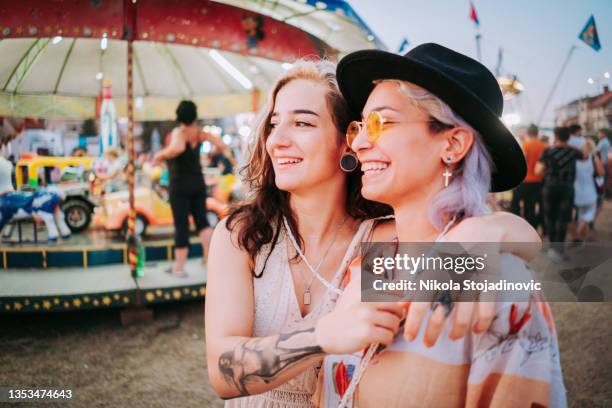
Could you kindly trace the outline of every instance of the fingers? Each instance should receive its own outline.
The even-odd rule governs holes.
[[[425,345],[428,347],[432,347],[436,342],[441,332],[443,327],[446,320],[446,309],[443,305],[439,304],[431,315],[427,326],[423,340]]]
[[[398,315],[385,311],[375,311],[372,315],[371,322],[377,327],[383,328],[389,330],[394,334],[398,332],[401,319]]]
[[[474,316],[475,312],[475,306],[473,302],[459,302],[454,304],[454,318],[452,327],[449,336],[450,339],[455,340],[463,337],[468,333],[470,325]]]
[[[476,314],[476,321],[473,328],[474,332],[479,333],[486,331],[490,327],[492,323],[494,318],[495,308],[495,302],[479,301]]]
[[[412,302],[409,306],[405,324],[404,335],[405,338],[410,341],[415,339],[418,333],[419,329],[424,316],[429,308],[431,303],[427,302]]]
[[[373,327],[369,329],[368,338],[368,344],[375,343],[380,343],[388,346],[392,344],[395,336],[395,332],[381,327]]]
[[[400,320],[404,318],[405,314],[405,308],[402,304],[398,303],[384,302],[374,303],[371,305],[375,306],[376,310],[383,311],[394,314]]]

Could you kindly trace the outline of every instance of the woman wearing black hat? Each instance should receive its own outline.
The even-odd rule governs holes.
[[[338,66],[337,75],[340,88],[353,111],[362,113],[362,122],[352,122],[347,132],[347,141],[360,159],[362,172],[362,193],[365,198],[390,205],[394,210],[399,242],[501,242],[508,232],[508,226],[499,229],[497,235],[489,233],[485,236],[478,227],[481,217],[489,212],[486,205],[487,193],[511,189],[522,181],[526,172],[525,159],[517,142],[499,119],[503,108],[503,97],[494,76],[479,62],[437,44],[424,44],[401,56],[381,51],[359,51],[346,56]],[[324,384],[320,400],[324,406],[335,405],[340,398],[339,367],[355,367],[351,384],[343,394],[345,403],[354,397],[359,407],[384,406],[420,407],[425,406],[566,406],[565,394],[560,367],[556,335],[549,307],[539,293],[526,293],[524,302],[496,302],[494,308],[495,317],[491,327],[484,333],[468,333],[466,337],[455,340],[450,320],[444,321],[454,304],[448,299],[438,299],[437,307],[431,311],[428,303],[411,303],[405,323],[405,336],[396,337],[392,345],[368,361],[373,353],[366,353],[364,360],[358,357],[327,358],[324,364]],[[511,254],[501,257],[501,274],[512,276],[530,274],[524,264]],[[426,316],[434,332],[443,334],[432,348],[424,331],[414,324]],[[334,318],[334,310],[321,321]]]

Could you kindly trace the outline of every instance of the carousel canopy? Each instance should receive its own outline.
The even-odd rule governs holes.
[[[103,79],[111,79],[113,96],[119,116],[126,116],[127,64],[127,37],[133,38],[134,113],[137,120],[173,119],[175,106],[180,99],[189,98],[197,103],[202,117],[217,117],[256,109],[273,80],[296,58],[315,55],[334,59],[353,50],[383,46],[345,1],[304,1],[282,0],[271,2],[238,0],[217,2],[200,0],[184,0],[173,2],[154,0],[125,1],[79,0],[46,2],[30,0],[14,1],[0,0],[0,90],[0,116],[84,118],[95,116]]]

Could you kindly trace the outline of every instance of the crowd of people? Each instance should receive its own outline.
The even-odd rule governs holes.
[[[608,182],[608,158],[610,129],[599,129],[595,138],[584,135],[581,125],[575,124],[568,127],[555,127],[554,132],[554,141],[551,147],[541,139],[537,125],[530,125],[527,130],[527,136],[521,144],[527,163],[527,175],[524,181],[514,190],[511,207],[514,213],[522,216],[535,228],[552,243],[547,255],[554,261],[559,262],[565,258],[565,249],[568,238],[568,228],[571,232],[569,237],[575,245],[582,245],[585,241],[593,238],[591,232],[595,229],[597,216],[605,199],[609,197]]]

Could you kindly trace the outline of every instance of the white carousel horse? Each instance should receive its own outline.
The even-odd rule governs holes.
[[[17,221],[34,217],[40,218],[44,222],[47,229],[47,237],[48,241],[53,242],[57,241],[60,234],[63,239],[67,239],[71,235],[71,231],[65,222],[63,211],[61,209],[63,198],[61,193],[47,189],[43,189],[33,192],[13,192],[5,193],[0,195],[0,231],[3,231],[2,236],[4,240],[8,240],[12,234],[13,228],[13,221]]]
[[[64,215],[61,209],[61,205],[64,199],[64,195],[62,191],[58,189],[50,188],[41,189],[33,192],[15,192],[11,182],[12,164],[0,156],[0,232],[4,231],[2,235],[3,239],[8,240],[12,234],[13,226],[12,222],[35,217],[40,219],[44,222],[48,232],[47,239],[52,242],[56,241],[60,235],[64,240],[72,234],[65,222]]]

